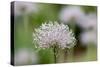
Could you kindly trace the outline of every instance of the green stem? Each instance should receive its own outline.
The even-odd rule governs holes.
[[[57,61],[58,49],[57,45],[55,44],[53,47],[54,58],[54,62],[57,63]]]
[[[57,60],[56,51],[56,48],[55,45],[53,50],[54,52],[54,61],[56,64]]]

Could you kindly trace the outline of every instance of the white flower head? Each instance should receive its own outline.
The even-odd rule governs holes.
[[[31,12],[36,13],[38,10],[38,6],[37,5],[30,2],[21,2],[17,1],[16,3],[15,1],[14,7],[15,15],[21,15],[25,13],[27,14],[28,13],[33,13]]]
[[[85,45],[90,43],[97,44],[97,38],[96,31],[86,31],[88,32],[83,32],[80,36],[80,38],[81,42]]]
[[[39,28],[35,29],[35,32],[33,32],[33,42],[35,42],[39,45],[36,45],[36,47],[44,48],[48,48],[54,45],[55,44],[58,46],[60,46],[58,47],[63,49],[66,48],[70,48],[74,46],[75,44],[76,39],[75,38],[73,33],[69,28],[67,25],[61,24],[60,24],[56,22],[52,23],[54,22],[48,22],[50,23],[45,23],[40,26]]]
[[[66,6],[68,7],[65,6],[61,11],[59,17],[61,21],[68,23],[68,20],[69,22],[72,18],[76,19],[74,20],[78,22],[78,20],[82,18],[84,15],[84,13],[80,6]]]

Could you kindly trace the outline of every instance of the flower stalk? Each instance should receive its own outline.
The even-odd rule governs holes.
[[[54,63],[57,63],[58,55],[58,49],[57,44],[54,44],[53,47],[54,59]]]
[[[54,62],[57,63],[57,58],[56,53],[56,49],[55,45],[53,49],[54,55]]]

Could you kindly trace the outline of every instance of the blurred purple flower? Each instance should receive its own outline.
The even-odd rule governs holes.
[[[34,52],[27,49],[21,49],[17,51],[15,55],[15,60],[14,58],[15,62],[15,65],[19,65],[30,64],[36,64],[38,60],[37,54]]]
[[[97,44],[97,38],[96,34],[97,36],[96,31],[86,31],[88,32],[84,32],[80,35],[80,39],[81,41],[84,45],[91,44],[89,43]]]
[[[63,9],[61,11],[59,16],[60,20],[66,23],[69,23],[67,22],[74,18],[75,21],[77,21],[83,17],[84,15],[84,13],[82,9],[80,8],[82,7],[76,6],[68,6],[66,7],[67,6],[63,7]]]
[[[38,11],[38,6],[37,5],[30,2],[29,3],[25,2],[21,2],[17,1],[18,2],[15,2],[14,8],[15,14],[16,16],[25,14],[32,13],[32,12],[35,13]]]

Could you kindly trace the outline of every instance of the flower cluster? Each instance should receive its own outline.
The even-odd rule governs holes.
[[[56,44],[58,47],[63,49],[66,48],[70,48],[74,46],[76,41],[76,40],[72,31],[73,30],[70,30],[68,26],[63,24],[63,23],[60,24],[56,22],[52,23],[54,22],[48,22],[50,23],[45,23],[40,26],[40,27],[35,29],[33,33],[33,42],[37,44],[36,47],[43,48],[49,48]]]

